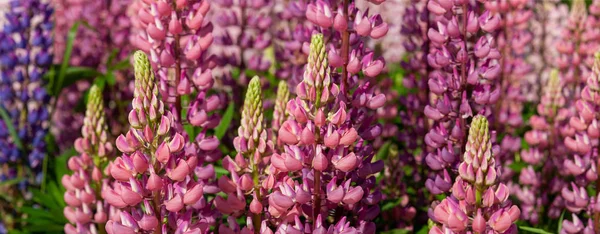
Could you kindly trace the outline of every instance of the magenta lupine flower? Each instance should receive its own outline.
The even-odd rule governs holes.
[[[116,147],[124,154],[111,163],[107,169],[116,181],[112,186],[106,186],[102,191],[103,198],[111,205],[120,210],[117,217],[106,222],[107,233],[132,233],[136,232],[147,233],[206,232],[215,221],[215,212],[210,209],[211,203],[203,194],[214,190],[206,181],[214,177],[214,171],[197,166],[203,158],[199,157],[195,146],[173,128],[176,124],[174,114],[166,108],[160,96],[159,89],[149,60],[143,52],[139,51],[134,54],[135,85],[133,109],[129,114],[130,130],[116,139]],[[211,144],[200,142],[197,147]]]
[[[451,171],[455,166],[465,143],[467,119],[475,113],[489,116],[493,106],[500,96],[501,91],[495,84],[501,70],[499,62],[501,55],[496,46],[495,40],[491,35],[498,27],[501,20],[499,14],[486,10],[480,16],[467,1],[460,1],[434,0],[428,2],[427,8],[433,16],[435,24],[431,24],[427,34],[431,43],[427,61],[435,70],[429,74],[428,88],[435,96],[431,104],[424,108],[425,115],[434,122],[425,137],[425,141],[430,148],[426,161],[429,167],[435,171],[427,181],[426,186],[433,194],[439,194],[450,190],[452,183]],[[472,39],[477,42],[470,47],[467,41],[482,31],[481,37]]]
[[[107,222],[109,206],[100,196],[101,192],[104,187],[110,180],[104,173],[104,169],[113,153],[113,149],[112,145],[108,140],[108,133],[105,115],[103,98],[101,89],[95,85],[90,88],[87,104],[86,114],[81,132],[82,136],[75,141],[75,149],[80,154],[69,159],[68,164],[69,169],[73,171],[73,175],[64,175],[62,179],[62,183],[66,190],[64,198],[68,206],[64,208],[64,215],[71,222],[65,225],[65,233],[94,233],[104,229],[104,224]]]
[[[401,97],[393,88],[393,78],[383,78],[378,85],[381,92],[386,95],[386,104],[381,108],[377,110],[377,117],[383,124],[381,136],[375,140],[374,145],[377,149],[386,142],[392,142],[389,149],[389,153],[385,162],[384,177],[380,180],[385,192],[383,198],[385,200],[405,199],[406,201],[387,211],[382,213],[386,228],[401,228],[410,229],[417,212],[413,202],[419,202],[423,201],[424,196],[409,197],[406,193],[408,183],[403,179],[410,178],[411,184],[416,184],[417,194],[425,190],[421,189],[425,178],[418,173],[419,169],[413,170],[410,174],[406,174],[404,167],[417,168],[423,166],[426,152],[426,146],[420,138],[413,136],[423,136],[427,131],[428,124],[422,110],[429,101],[429,96],[427,83],[428,69],[426,58],[426,53],[429,43],[426,34],[428,15],[425,1],[412,1],[410,5],[406,6],[402,19],[402,29],[397,29],[403,36],[402,44],[406,53],[407,61],[399,63],[406,72],[402,80],[403,86],[411,91]],[[379,6],[383,8],[396,7],[387,3]],[[399,116],[403,124],[400,128],[396,122]],[[388,14],[395,10],[387,9]],[[395,28],[391,25],[390,31]]]
[[[96,67],[101,63],[106,52],[107,47],[104,38],[108,32],[108,28],[104,24],[103,18],[106,13],[108,2],[104,1],[84,0],[75,1],[59,0],[51,1],[55,7],[55,17],[56,21],[55,34],[56,35],[54,44],[56,55],[54,59],[54,63],[61,63],[65,52],[68,33],[74,23],[81,20],[91,26],[87,27],[81,25],[78,29],[73,49],[69,63],[73,65],[80,66]]]
[[[274,23],[275,30],[273,38],[273,45],[275,52],[276,63],[278,68],[275,73],[277,78],[287,80],[289,87],[296,87],[303,79],[303,68],[307,61],[308,54],[303,52],[303,43],[310,43],[311,33],[314,27],[306,18],[305,14],[309,0],[299,0],[297,1],[275,1],[274,11],[275,11],[276,20]],[[294,88],[290,92],[295,92]]]
[[[527,54],[527,62],[533,66],[533,71],[523,78],[521,85],[522,93],[524,99],[530,102],[538,102],[542,95],[545,85],[548,81],[550,71],[556,67],[556,59],[559,54],[556,48],[556,44],[560,41],[562,32],[569,15],[568,5],[559,3],[559,1],[536,1],[532,7],[534,15],[529,21],[529,29],[533,35],[531,43],[531,52]]]
[[[439,224],[430,229],[429,234],[439,234],[451,232],[456,233],[517,233],[517,228],[514,223],[519,219],[520,213],[519,208],[511,203],[508,199],[510,193],[507,186],[498,182],[497,165],[493,154],[491,136],[486,117],[477,114],[472,120],[465,148],[465,152],[458,168],[459,174],[451,189],[452,195],[446,198],[433,208],[431,218]]]
[[[327,1],[318,0],[308,5],[306,13],[307,20],[320,27],[321,32],[329,37],[327,48],[329,64],[334,68],[342,68],[340,87],[341,93],[345,95],[348,86],[352,83],[357,83],[357,78],[355,75],[361,70],[365,77],[376,77],[383,71],[385,64],[382,58],[375,55],[374,51],[365,44],[365,40],[370,39],[379,39],[386,35],[389,28],[388,25],[379,14],[369,15],[368,9],[363,11],[355,7],[355,4],[347,1],[343,1],[337,6],[337,10]],[[305,43],[304,49],[306,54],[308,48],[307,43]]]
[[[575,0],[572,5],[570,15],[566,27],[561,34],[561,40],[555,45],[560,55],[556,59],[557,65],[565,82],[576,91],[570,95],[577,99],[581,91],[580,86],[585,82],[585,78],[591,70],[593,62],[593,54],[598,48],[599,38],[598,31],[589,29],[594,20],[592,16],[588,16],[585,1]]]
[[[215,207],[224,214],[236,217],[244,214],[248,219],[248,225],[242,229],[229,227],[225,224],[221,224],[218,231],[228,233],[272,233],[266,224],[265,207],[267,203],[267,197],[274,196],[267,193],[272,189],[273,177],[267,175],[271,169],[269,159],[273,146],[272,142],[267,137],[268,132],[265,128],[263,117],[263,104],[260,78],[256,75],[250,82],[247,91],[242,114],[241,125],[238,129],[238,135],[234,140],[234,145],[238,153],[233,160],[228,155],[224,160],[223,165],[231,174],[231,178],[221,177],[219,181],[219,188],[227,194],[227,198],[219,196],[215,198]],[[249,206],[246,208],[246,200],[250,200]]]
[[[311,38],[310,53],[304,75],[304,79],[296,88],[297,98],[288,102],[287,107],[290,117],[279,129],[278,139],[285,144],[283,152],[274,154],[271,158],[272,165],[280,172],[284,173],[283,183],[277,182],[269,200],[269,212],[274,219],[286,224],[286,228],[297,226],[314,233],[323,233],[340,229],[352,230],[372,234],[375,230],[373,220],[379,212],[378,202],[381,198],[381,193],[376,186],[373,174],[382,170],[383,162],[379,161],[373,162],[374,150],[367,142],[372,140],[380,134],[381,126],[372,124],[371,110],[375,110],[384,104],[385,96],[381,95],[373,96],[369,82],[357,88],[350,100],[343,101],[338,85],[333,82],[322,34],[316,34]],[[335,212],[342,216],[353,214],[359,216],[356,221],[335,220],[329,225],[329,212],[327,207],[339,207]],[[305,216],[308,222],[304,224],[294,217]],[[302,178],[301,183],[292,180],[294,174]]]
[[[260,0],[242,1],[224,0],[214,1],[216,3],[215,8],[212,12],[213,21],[219,26],[215,31],[215,44],[219,50],[214,52],[219,58],[219,63],[221,66],[230,65],[239,68],[242,75],[246,69],[257,71],[267,71],[271,66],[271,62],[264,55],[264,50],[271,45],[271,36],[268,32],[272,24],[272,19],[270,15],[273,4],[271,1]]]
[[[590,185],[595,183],[598,179],[598,147],[600,135],[599,119],[596,113],[600,110],[600,53],[596,53],[594,65],[592,71],[588,76],[586,84],[581,92],[580,98],[574,103],[578,114],[570,118],[569,123],[570,127],[574,130],[574,134],[565,138],[564,143],[568,149],[573,153],[567,157],[563,164],[566,180],[570,180],[570,186],[563,186],[561,193],[566,209],[573,213],[573,221],[563,220],[563,233],[597,233],[600,229],[600,196],[589,196],[586,188]],[[584,228],[583,223],[578,219],[584,217],[589,218],[588,226]],[[596,187],[596,195],[600,188]]]
[[[549,200],[548,195],[556,194],[560,191],[552,187],[548,180],[553,178],[542,178],[542,172],[534,170],[534,166],[542,166],[546,174],[553,174],[549,172],[557,172],[557,166],[562,164],[562,155],[567,154],[565,146],[562,142],[562,138],[558,130],[565,121],[566,112],[569,112],[564,108],[565,100],[563,93],[563,83],[560,79],[558,70],[554,69],[551,73],[537,108],[538,115],[532,116],[529,121],[532,130],[526,132],[524,138],[530,148],[521,150],[521,159],[529,165],[528,167],[523,169],[519,177],[519,182],[520,186],[515,187],[515,194],[521,202],[522,219],[527,220],[534,224],[538,223],[541,213],[542,207],[549,205]],[[553,218],[557,218],[560,214],[562,207],[550,206],[547,215]]]
[[[528,23],[533,14],[526,1],[498,1],[494,2],[486,2],[485,7],[492,12],[497,12],[503,15],[501,23],[503,28],[497,35],[498,41],[498,47],[503,57],[500,62],[502,71],[500,84],[501,90],[501,97],[495,107],[494,113],[495,119],[495,130],[503,134],[503,139],[500,145],[501,150],[497,156],[503,163],[502,168],[502,181],[509,181],[513,173],[507,166],[513,162],[515,153],[519,151],[520,139],[516,131],[523,123],[522,114],[524,98],[522,94],[523,90],[521,87],[524,82],[523,77],[528,75],[532,71],[533,67],[526,61],[526,54],[531,50],[530,45],[533,37],[531,33],[528,29]]]
[[[73,45],[73,49],[70,59],[69,64],[73,66],[82,66],[91,67],[103,72],[108,67],[127,58],[134,48],[129,44],[127,39],[129,35],[131,24],[127,15],[127,7],[133,0],[116,0],[106,1],[84,0],[71,1],[61,0],[54,0],[56,25],[54,32],[55,40],[53,45],[56,51],[54,63],[61,64],[65,50],[68,32],[77,21],[81,21]],[[90,87],[90,82],[86,80],[78,82],[62,90],[56,101],[56,108],[53,112],[51,130],[61,150],[71,146],[74,140],[78,138],[84,116],[74,111],[83,96],[83,91]],[[116,117],[125,111],[126,107],[115,102],[121,100],[128,103],[132,94],[128,89],[127,82],[124,72],[115,72],[116,80],[118,84],[107,89],[106,96],[110,95],[112,100],[106,105],[112,107],[106,111],[109,116],[110,136],[120,134],[125,125],[126,119]],[[109,57],[114,55],[111,64],[107,64]]]
[[[213,40],[212,23],[206,19],[211,4],[206,0],[175,1],[171,0],[159,0],[157,1],[140,1],[137,6],[137,15],[134,20],[134,27],[139,30],[138,34],[132,38],[132,42],[135,46],[148,54],[160,82],[159,88],[162,96],[168,104],[175,104],[177,112],[181,111],[182,105],[180,98],[183,95],[191,94],[194,90],[198,91],[198,99],[207,96],[206,92],[213,86],[212,70],[216,65],[214,58],[207,51]],[[191,123],[195,126],[200,126],[195,123]]]

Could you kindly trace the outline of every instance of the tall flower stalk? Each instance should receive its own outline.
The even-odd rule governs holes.
[[[75,143],[75,148],[79,155],[70,158],[68,164],[69,169],[74,173],[71,175],[64,175],[62,179],[62,183],[66,190],[64,197],[67,206],[64,211],[65,217],[70,221],[65,226],[65,233],[91,233],[104,232],[104,225],[108,219],[109,204],[105,202],[101,196],[103,190],[110,180],[106,174],[104,168],[112,158],[113,149],[112,145],[108,140],[108,133],[102,92],[100,88],[95,85],[90,88],[88,96],[86,115],[84,120],[84,124],[81,130],[82,137],[78,138]]]
[[[452,171],[456,166],[457,160],[465,148],[468,119],[476,113],[488,116],[492,114],[492,107],[499,97],[501,92],[496,83],[502,69],[499,63],[501,55],[496,46],[495,39],[490,35],[498,28],[500,21],[500,15],[486,10],[479,15],[469,1],[454,1],[434,0],[428,2],[427,8],[431,13],[436,24],[431,24],[427,34],[431,43],[427,61],[435,70],[429,73],[429,91],[435,95],[431,104],[424,107],[424,114],[434,122],[425,137],[425,141],[429,148],[429,153],[426,159],[427,164],[434,171],[426,183],[427,188],[435,195],[449,191],[452,185]]]
[[[477,115],[472,120],[465,148],[465,152],[458,169],[459,173],[451,189],[452,195],[441,201],[433,210],[432,219],[440,224],[430,229],[429,234],[439,234],[451,232],[458,233],[517,233],[517,228],[514,223],[519,219],[520,209],[508,200],[509,190],[507,186],[498,182],[497,166],[492,150],[492,142],[487,119],[481,115]]]
[[[18,206],[23,202],[19,199],[31,197],[26,190],[29,185],[39,185],[44,177],[42,171],[47,149],[45,139],[48,132],[48,123],[49,115],[48,104],[50,99],[43,78],[52,62],[53,57],[52,48],[52,32],[53,24],[51,20],[53,11],[50,5],[41,1],[35,0],[19,1],[13,0],[7,2],[0,39],[0,108],[5,118],[0,123],[0,182],[15,178],[20,181],[18,186],[2,185],[0,188],[5,194],[20,200],[8,203],[3,199],[0,203],[0,222],[10,229],[15,225],[14,220]]]
[[[569,121],[569,125],[575,132],[574,136],[569,136],[564,139],[564,144],[572,153],[564,162],[566,180],[571,182],[569,186],[562,187],[561,193],[566,209],[572,213],[572,221],[564,219],[562,232],[567,233],[596,233],[600,231],[600,198],[598,195],[600,191],[600,183],[598,169],[598,140],[600,137],[600,130],[596,123],[600,120],[596,114],[600,109],[600,52],[596,52],[595,59],[593,68],[587,79],[586,84],[582,90],[580,98],[576,102],[577,115],[572,117]],[[587,225],[579,219],[586,213],[588,220]],[[588,189],[595,190],[595,196],[588,193]]]
[[[205,233],[215,220],[215,213],[210,209],[211,203],[204,195],[204,188],[211,188],[206,182],[214,176],[214,172],[197,167],[201,158],[197,154],[196,146],[174,129],[176,123],[174,114],[166,108],[161,98],[150,61],[143,52],[139,51],[134,54],[135,82],[133,109],[129,114],[130,130],[116,139],[116,147],[124,154],[115,160],[107,169],[116,181],[113,185],[102,190],[102,196],[111,205],[120,210],[119,217],[108,221],[105,228],[108,233],[132,233],[136,232],[149,233],[167,233],[192,231]]]
[[[228,195],[226,200],[220,196],[215,199],[215,206],[223,213],[229,215],[237,216],[245,214],[249,222],[241,231],[252,231],[255,233],[272,233],[267,226],[266,220],[267,216],[264,216],[266,200],[268,196],[268,191],[272,189],[269,185],[269,181],[273,182],[273,177],[267,177],[270,167],[269,157],[272,150],[273,145],[267,137],[268,132],[265,128],[263,117],[263,104],[260,80],[258,76],[254,76],[250,81],[244,102],[241,121],[241,125],[238,129],[238,135],[234,140],[234,145],[237,151],[237,154],[234,160],[226,156],[224,164],[231,174],[231,179],[222,176],[219,181],[219,188]],[[219,227],[219,231],[226,232],[233,232],[233,230],[224,224]],[[246,200],[251,200],[247,209],[246,207]]]
[[[210,3],[206,0],[181,1],[169,0],[160,0],[156,1],[139,1],[134,27],[140,31],[138,35],[133,37],[132,42],[136,47],[146,52],[149,56],[160,82],[160,91],[167,104],[173,104],[177,112],[182,111],[182,97],[191,94],[193,90],[197,90],[199,94],[204,96],[213,85],[212,70],[216,65],[214,58],[207,51],[213,40],[212,32],[213,28],[212,23],[207,19]]]

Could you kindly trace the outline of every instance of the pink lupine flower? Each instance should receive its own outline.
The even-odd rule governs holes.
[[[207,182],[207,176],[200,177],[201,173],[195,173],[203,168],[199,163],[196,145],[190,144],[188,140],[173,128],[176,124],[174,115],[166,108],[160,96],[158,85],[155,80],[150,61],[143,52],[137,51],[134,56],[135,77],[136,75],[134,98],[129,118],[132,128],[124,135],[120,135],[116,141],[116,146],[124,154],[115,160],[107,169],[116,180],[112,187],[103,189],[102,194],[106,201],[120,210],[120,217],[107,222],[105,230],[109,233],[134,232],[156,232],[197,231],[204,232],[214,220],[215,213],[210,210],[210,203],[204,195],[204,188],[211,186]],[[191,219],[191,211],[196,213],[202,218],[198,219]]]
[[[462,233],[471,230],[481,233],[516,233],[516,227],[514,223],[519,219],[520,211],[518,207],[511,204],[508,199],[509,191],[507,186],[498,182],[496,159],[493,154],[491,137],[487,119],[481,115],[477,115],[473,119],[470,127],[464,155],[459,166],[459,175],[456,179],[451,189],[452,195],[446,198],[438,204],[434,203],[432,219],[440,225],[430,229],[429,233],[442,233],[447,232]]]
[[[113,151],[112,144],[108,142],[108,134],[102,92],[100,88],[94,85],[90,89],[88,98],[86,114],[81,132],[83,136],[75,141],[75,149],[81,155],[70,158],[68,162],[68,168],[73,171],[73,175],[64,175],[61,182],[66,189],[64,199],[68,206],[64,210],[65,215],[70,223],[65,225],[65,233],[71,233],[96,232],[103,229],[108,217],[107,211],[110,205],[99,195],[103,189],[105,189],[110,180],[103,172],[106,164],[112,155]]]
[[[274,178],[269,174],[272,170],[269,161],[269,157],[273,148],[273,144],[267,136],[263,118],[263,107],[261,87],[259,77],[255,76],[250,82],[247,92],[242,113],[241,125],[238,129],[238,136],[233,140],[237,153],[234,160],[227,156],[224,160],[224,167],[231,172],[231,178],[221,177],[219,184],[220,189],[227,194],[227,201],[223,198],[217,197],[215,205],[222,213],[234,216],[246,215],[250,222],[241,232],[267,233],[268,227],[265,222],[266,218],[263,214],[265,209],[267,197],[269,201],[277,201],[275,206],[284,209],[288,208],[291,200],[279,193],[267,194],[271,188],[268,184],[268,180]],[[250,200],[250,206],[246,207],[245,200]],[[241,233],[237,230],[230,230],[235,233]],[[239,201],[243,203],[236,204]]]

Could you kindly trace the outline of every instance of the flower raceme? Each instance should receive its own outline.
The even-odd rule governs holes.
[[[352,121],[351,118],[368,118],[366,110],[377,109],[384,104],[386,98],[382,95],[372,96],[367,85],[357,88],[351,100],[341,100],[339,86],[334,82],[322,34],[316,34],[311,38],[310,51],[303,79],[296,88],[297,97],[288,102],[287,108],[290,118],[283,123],[278,133],[278,140],[284,144],[284,151],[273,154],[271,162],[277,173],[284,176],[283,181],[275,183],[275,188],[269,198],[269,214],[284,224],[278,227],[279,232],[288,232],[292,230],[317,233],[325,233],[329,231],[339,231],[345,227],[352,231],[372,233],[376,230],[372,221],[379,211],[377,204],[382,195],[377,188],[372,174],[379,172],[383,165],[381,161],[372,162],[374,150],[366,144],[368,140],[373,140],[380,131],[379,125],[363,126]],[[345,219],[335,219],[329,224],[327,207],[339,206],[337,212],[358,215],[359,219],[352,222]],[[312,224],[302,223],[300,216],[307,217]],[[297,175],[302,181],[294,181],[292,175]]]
[[[123,154],[111,163],[107,169],[116,182],[102,190],[102,196],[111,205],[120,211],[118,216],[108,221],[105,228],[108,233],[126,233],[143,232],[166,233],[194,231],[199,232],[206,232],[214,219],[214,212],[210,210],[211,205],[203,195],[205,190],[210,191],[210,186],[206,185],[206,181],[214,176],[214,171],[206,170],[197,166],[199,160],[194,144],[190,144],[184,136],[174,130],[174,114],[167,110],[160,96],[154,73],[149,60],[143,52],[139,51],[134,54],[135,84],[133,107],[128,118],[132,128],[124,135],[120,135],[116,141],[116,146]]]
[[[459,166],[459,175],[456,179],[451,189],[452,195],[446,198],[434,207],[431,218],[440,224],[433,227],[428,233],[433,234],[438,234],[450,232],[459,233],[467,233],[471,231],[477,233],[517,233],[517,228],[513,223],[519,219],[520,211],[517,206],[512,205],[508,197],[510,193],[507,186],[498,182],[497,166],[494,158],[487,119],[481,115],[477,115],[473,119],[470,127],[464,155]]]
[[[65,233],[95,233],[103,229],[108,219],[110,206],[100,195],[105,187],[110,183],[110,179],[105,173],[104,167],[107,163],[113,151],[112,145],[108,140],[107,128],[102,93],[101,89],[95,85],[90,88],[88,98],[86,114],[82,130],[82,137],[78,138],[75,143],[75,148],[79,155],[69,159],[68,164],[69,169],[73,171],[73,175],[64,175],[62,179],[62,183],[66,190],[64,198],[68,206],[64,208],[64,214],[70,223],[65,226]]]
[[[238,136],[233,140],[237,153],[233,160],[228,155],[224,160],[224,166],[231,174],[231,178],[221,177],[219,181],[219,188],[227,194],[227,199],[220,196],[214,199],[216,208],[223,213],[235,217],[245,214],[249,222],[241,231],[241,233],[249,232],[260,233],[273,233],[267,225],[267,221],[263,215],[267,198],[276,178],[271,174],[272,168],[269,161],[269,157],[272,151],[273,145],[267,135],[263,118],[263,100],[259,76],[254,76],[249,83],[242,113],[241,125],[238,129]],[[236,228],[230,228],[236,226],[235,221],[228,220],[229,226],[221,224],[219,231],[225,233],[235,233]],[[251,200],[247,209],[246,200]]]

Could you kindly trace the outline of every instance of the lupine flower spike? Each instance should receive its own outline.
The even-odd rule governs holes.
[[[166,109],[160,95],[159,90],[150,61],[143,52],[139,51],[134,54],[135,82],[134,99],[132,105],[133,109],[129,114],[129,121],[132,128],[124,135],[120,135],[116,141],[116,146],[123,154],[110,165],[108,170],[116,181],[112,188],[105,188],[102,192],[103,198],[111,205],[120,210],[119,216],[107,221],[106,230],[109,234],[138,232],[145,233],[159,233],[208,232],[209,224],[214,222],[214,217],[207,216],[205,209],[211,206],[203,195],[205,185],[201,177],[194,176],[194,172],[198,163],[198,158],[195,151],[187,150],[188,143],[186,139],[172,128],[175,118],[171,112]]]
[[[459,166],[459,175],[456,179],[451,189],[452,195],[446,198],[433,209],[432,219],[439,224],[430,229],[429,234],[456,233],[517,233],[515,222],[519,219],[520,211],[517,206],[512,205],[508,197],[510,193],[507,186],[498,182],[497,166],[492,150],[492,142],[487,119],[483,116],[478,115],[473,118],[470,128],[464,155]]]
[[[267,192],[271,189],[268,185],[270,178],[272,184],[273,176],[267,177],[270,162],[268,158],[272,149],[273,145],[267,137],[267,131],[263,119],[263,104],[261,87],[259,77],[255,76],[250,81],[244,102],[242,114],[241,125],[238,129],[238,135],[234,140],[234,145],[238,153],[233,160],[227,156],[224,160],[225,168],[231,172],[231,178],[221,177],[219,181],[219,188],[228,195],[226,200],[220,196],[215,199],[215,206],[224,214],[237,216],[245,214],[251,222],[241,230],[242,233],[252,231],[255,233],[272,233],[266,224],[266,220],[264,214],[266,199],[268,196]],[[219,227],[219,230],[225,233],[234,233],[234,230],[224,224]],[[247,209],[246,207],[246,200],[251,200]]]
[[[64,198],[68,206],[64,208],[64,213],[69,222],[65,227],[65,233],[73,234],[76,233],[94,233],[104,229],[104,225],[108,219],[109,206],[100,195],[110,180],[104,169],[110,159],[113,151],[112,145],[108,140],[108,134],[106,122],[102,92],[100,88],[94,85],[90,89],[88,97],[86,114],[81,132],[82,137],[77,139],[75,143],[75,149],[80,154],[69,159],[68,166],[73,173],[72,175],[64,175],[62,179],[62,183],[66,190]]]

